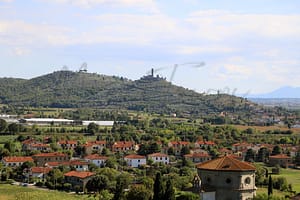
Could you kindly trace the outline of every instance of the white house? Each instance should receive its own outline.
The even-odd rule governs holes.
[[[154,160],[153,161],[154,163],[161,162],[159,163],[169,164],[170,160],[168,155],[160,153],[152,153],[154,154],[150,154],[148,155],[148,159]]]
[[[127,162],[128,166],[136,168],[140,167],[142,165],[146,165],[146,157],[144,156],[133,154],[129,155],[128,155],[124,157],[124,160]]]
[[[74,167],[76,171],[89,171],[88,165],[90,164],[86,161],[78,160],[72,160],[71,162],[70,160],[70,165]]]
[[[91,154],[93,155],[89,155],[84,158],[87,162],[92,163],[93,163],[97,166],[99,167],[104,166],[106,161],[109,158],[105,156],[101,156],[97,154]]]

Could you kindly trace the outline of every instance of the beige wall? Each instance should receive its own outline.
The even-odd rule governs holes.
[[[236,172],[218,171],[202,170],[198,170],[199,177],[201,178],[202,184],[202,189],[208,188],[216,190],[216,200],[245,200],[249,198],[252,199],[255,194],[256,189],[255,184],[255,171],[245,172]]]

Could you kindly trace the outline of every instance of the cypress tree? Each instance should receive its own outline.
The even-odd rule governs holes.
[[[272,178],[273,177],[269,176],[268,190],[268,196],[270,196],[273,192],[273,187]]]
[[[168,179],[167,183],[166,184],[166,190],[164,196],[164,200],[175,200],[175,192],[173,186],[173,181],[172,183],[171,179]]]
[[[153,200],[160,200],[164,199],[164,190],[161,174],[159,171],[156,175],[156,176],[154,184],[154,193]]]

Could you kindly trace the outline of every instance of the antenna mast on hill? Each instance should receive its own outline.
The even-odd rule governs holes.
[[[85,72],[86,74],[87,70],[87,64],[85,61],[81,66],[79,70],[79,72]]]

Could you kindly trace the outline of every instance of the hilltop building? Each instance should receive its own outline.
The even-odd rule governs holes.
[[[255,172],[256,168],[252,165],[246,162],[240,161],[230,156],[226,156],[215,159],[197,165],[198,173],[201,180],[201,192],[200,192],[202,200],[248,200],[252,199],[256,195],[255,178]]]

